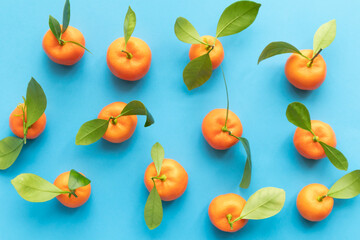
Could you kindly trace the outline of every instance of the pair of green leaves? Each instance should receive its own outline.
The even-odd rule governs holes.
[[[103,137],[108,128],[109,122],[115,120],[123,116],[136,115],[142,115],[146,116],[146,121],[144,127],[148,127],[154,123],[154,118],[142,102],[135,100],[127,104],[118,116],[111,117],[107,120],[101,119],[97,119],[91,120],[83,124],[80,128],[76,136],[76,142],[75,140],[76,145],[88,145],[93,143],[97,141]]]
[[[20,196],[24,199],[30,202],[43,202],[48,201],[61,194],[70,194],[74,194],[75,190],[81,187],[86,186],[91,182],[90,180],[75,170],[71,170],[70,173],[68,183],[68,187],[70,191],[63,191],[53,184],[42,178],[34,174],[27,173],[19,175],[11,181],[12,184]]]
[[[327,194],[327,196],[334,198],[341,199],[347,199],[355,197],[360,194],[360,170],[356,170],[347,174],[341,178],[336,182],[334,184],[329,190]]]
[[[189,90],[196,88],[202,85],[207,81],[208,81],[212,74],[212,65],[209,54],[214,47],[202,41],[200,35],[192,24],[186,19],[182,17],[178,17],[175,23],[174,30],[177,37],[180,41],[191,44],[203,44],[207,46],[209,50],[208,53],[192,60],[185,68],[183,72],[183,76],[184,82]],[[252,24],[256,18],[261,5],[251,1],[238,1],[227,7],[222,14],[218,22],[216,33],[216,38],[232,35],[241,32]]]
[[[311,123],[310,114],[306,106],[301,103],[297,102],[292,102],[294,103],[289,104],[286,111],[286,115],[289,122],[290,122],[296,126],[308,131],[312,133],[316,137],[311,128]],[[340,151],[335,148],[330,146],[323,142],[319,138],[319,144],[321,145],[330,161],[335,167],[341,170],[348,170],[348,162],[346,158]]]
[[[24,134],[24,140],[16,137],[6,137],[0,141],[0,169],[3,170],[9,168],[15,161],[18,157],[21,151],[24,144],[26,144],[26,135],[29,128],[41,117],[45,110],[47,105],[47,101],[46,96],[42,88],[38,82],[32,77],[27,88],[26,98],[24,101],[23,112],[23,116],[18,116],[23,118]],[[25,121],[25,112],[26,110],[27,121]]]
[[[279,188],[271,187],[267,187],[261,189],[257,191],[252,195],[250,197],[247,201],[239,217],[233,220],[229,219],[230,227],[233,223],[242,219],[256,220],[265,219],[273,216],[280,212],[284,205],[286,195],[284,190]]]
[[[90,52],[86,47],[79,43],[74,41],[66,41],[62,39],[62,35],[67,29],[69,25],[70,19],[70,4],[69,0],[66,0],[63,11],[63,20],[62,29],[60,25],[60,24],[55,18],[50,15],[49,16],[49,26],[51,31],[58,41],[60,45],[63,45],[67,43],[71,43],[83,48],[87,51]]]
[[[70,19],[70,4],[69,0],[66,0],[63,11],[63,23],[62,30],[59,23],[55,18],[50,15],[49,18],[49,26],[51,30],[55,37],[59,40],[61,39],[61,35],[66,31],[69,25]]]
[[[267,45],[260,55],[258,61],[258,65],[261,61],[273,56],[286,53],[297,53],[311,61],[314,59],[319,52],[327,47],[332,43],[335,38],[336,34],[336,20],[331,20],[321,26],[316,32],[314,36],[313,43],[313,57],[310,59],[302,54],[297,48],[290,44],[285,42],[280,41],[271,43]]]
[[[162,220],[163,214],[162,202],[158,192],[156,186],[154,179],[153,180],[154,186],[150,192],[144,209],[144,216],[146,224],[150,230],[157,228],[160,225]],[[155,143],[152,148],[151,151],[151,156],[155,166],[157,172],[157,176],[155,177],[159,177],[161,170],[162,164],[165,154],[163,147],[159,143]]]

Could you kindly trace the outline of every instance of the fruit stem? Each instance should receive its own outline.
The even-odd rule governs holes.
[[[314,142],[319,142],[319,137],[318,136],[314,136],[313,139]]]
[[[111,121],[113,125],[116,125],[117,123],[117,118],[111,117]]]
[[[72,190],[68,192],[69,194],[69,199],[71,196],[72,195],[77,198],[78,198],[78,197],[75,192],[75,190]]]
[[[312,67],[313,62],[315,58],[319,55],[322,50],[321,47],[320,49],[310,60],[307,64],[308,69],[309,68]]]
[[[24,100],[24,106],[22,107],[23,117],[23,126],[24,136],[23,141],[25,145],[27,141],[27,135],[28,129],[26,125],[25,116],[25,104],[26,104]]]
[[[61,46],[65,45],[65,41],[64,40],[60,38],[59,40],[58,38],[58,41]]]
[[[162,174],[164,175],[152,177],[152,180],[157,179],[163,181],[165,181],[167,178],[165,174]]]
[[[319,202],[323,202],[321,201],[326,197],[328,196],[326,195],[322,195],[324,196],[318,196],[317,199]]]
[[[122,52],[127,54],[127,58],[130,59],[132,59],[133,55],[129,52],[125,50],[122,50]]]
[[[224,126],[223,130],[224,132],[224,129],[227,130],[228,113],[229,111],[229,97],[227,84],[223,68],[222,69],[222,65],[220,65],[222,72],[223,77],[226,91],[227,103],[226,117]]]
[[[233,230],[233,222],[231,221],[232,217],[232,214],[227,214],[226,217],[230,226],[231,230]]]

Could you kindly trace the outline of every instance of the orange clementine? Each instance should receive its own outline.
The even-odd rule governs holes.
[[[56,63],[64,65],[72,65],[78,62],[84,55],[85,49],[73,43],[66,43],[61,46],[59,42],[51,31],[52,30],[48,30],[45,35],[43,39],[42,45],[45,52],[50,59]],[[85,41],[84,37],[80,31],[73,27],[69,26],[63,34],[62,33],[61,39],[65,41],[73,41],[79,43],[85,47]]]
[[[326,157],[326,155],[320,143],[316,141],[314,137],[309,131],[299,128],[297,128],[295,132],[293,140],[295,147],[300,154],[305,158],[317,160]],[[317,137],[319,141],[321,141],[333,147],[336,147],[336,137],[334,132],[332,128],[327,124],[321,121],[317,120],[311,120],[312,130]]]
[[[89,183],[88,185],[78,188],[75,190],[76,198],[74,195],[64,194],[58,195],[57,198],[62,204],[70,208],[76,208],[81,206],[85,203],[86,203],[90,196],[91,192],[91,186]],[[54,185],[64,191],[70,191],[68,187],[69,178],[70,174],[70,171],[69,171],[59,175],[55,180]]]
[[[140,39],[135,37],[131,37],[128,42],[125,50],[131,54],[131,58],[127,53],[123,52],[125,45],[125,41],[123,37],[121,37],[112,42],[108,49],[107,54],[107,63],[110,70],[115,76],[121,79],[130,81],[134,81],[138,80],[142,78],[146,75],[150,68],[152,55],[149,46],[144,41]]]
[[[24,106],[24,104],[22,104],[15,108],[15,109],[10,115],[9,122],[10,128],[15,135],[20,138],[24,138],[23,116],[23,112],[22,109]],[[46,117],[45,112],[28,130],[26,139],[34,139],[38,137],[44,130],[46,125]],[[25,123],[27,119],[27,115],[25,110]]]
[[[222,131],[225,124],[226,114],[226,109],[214,109],[207,114],[203,120],[202,125],[202,132],[204,137],[209,144],[214,148],[220,150],[228,149],[229,148],[236,144],[239,140],[232,136],[230,136],[228,132]],[[241,122],[237,115],[230,110],[229,111],[227,125],[228,130],[234,135],[238,137],[241,137],[243,130]]]
[[[289,82],[296,87],[303,90],[312,90],[316,89],[324,82],[326,75],[327,70],[325,62],[323,58],[320,54],[315,58],[312,65],[308,67],[309,60],[298,54],[294,52],[288,59],[285,66],[285,74]],[[311,59],[313,56],[313,50],[301,50],[301,53]]]
[[[304,218],[310,221],[320,221],[326,218],[331,212],[333,207],[334,201],[332,197],[327,197],[321,198],[328,193],[328,188],[321,184],[311,184],[306,186],[300,191],[298,195],[296,204],[299,212]]]
[[[223,231],[228,232],[235,232],[239,230],[245,226],[248,220],[242,219],[233,223],[233,229],[231,229],[230,225],[227,218],[229,214],[232,216],[231,221],[232,221],[239,217],[245,205],[246,200],[239,195],[232,193],[221,195],[213,199],[209,206],[208,214],[213,225],[217,228]]]
[[[131,115],[129,116],[122,116],[113,121],[113,120],[110,121],[106,132],[103,137],[104,139],[113,143],[120,143],[125,141],[129,139],[133,134],[136,128],[137,124],[137,115]],[[117,117],[121,112],[127,104],[123,102],[114,102],[104,107],[100,112],[97,119],[102,119],[107,120],[111,117]]]
[[[215,42],[214,48],[210,53],[209,55],[211,60],[213,69],[215,69],[220,66],[224,58],[224,51],[223,47],[221,43],[217,38]],[[190,60],[192,60],[203,55],[207,53],[210,49],[207,45],[201,44],[192,44],[189,53]],[[211,36],[202,36],[201,38],[203,42],[208,43],[206,44],[212,45],[214,44],[214,40],[215,38]]]
[[[161,170],[159,176],[164,176],[165,180],[154,179],[158,193],[163,201],[171,201],[176,199],[180,197],[185,191],[187,187],[188,181],[188,175],[184,168],[176,161],[172,159],[164,159],[163,161]],[[147,168],[145,172],[144,178],[144,182],[146,187],[150,192],[154,186],[152,178],[157,176],[157,172],[154,163],[151,163]]]

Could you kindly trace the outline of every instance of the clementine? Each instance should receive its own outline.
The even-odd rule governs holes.
[[[64,65],[72,65],[78,62],[84,55],[85,49],[73,43],[67,42],[65,41],[71,41],[79,43],[85,47],[85,41],[84,37],[80,31],[74,27],[68,26],[65,32],[61,35],[61,39],[66,42],[59,42],[59,41],[50,30],[47,31],[43,39],[42,45],[45,52],[50,59],[56,63]]]
[[[210,45],[213,45],[215,46],[214,47],[210,53],[209,55],[211,60],[213,69],[215,69],[220,66],[224,58],[224,50],[222,45],[220,41],[216,38],[215,45],[214,44],[214,37],[210,36],[202,36],[201,39],[204,42]],[[190,60],[192,60],[205,54],[208,53],[211,48],[212,47],[199,43],[201,44],[192,44],[190,48],[189,54]]]
[[[234,137],[229,135],[229,132],[224,131],[225,122],[226,118],[226,109],[214,109],[207,114],[203,120],[202,127],[202,132],[207,142],[214,148],[220,150],[224,150],[229,148],[236,144],[239,140]],[[234,136],[241,137],[243,130],[241,122],[237,115],[230,110],[229,111],[227,124],[227,128]]]
[[[57,199],[64,205],[70,208],[76,208],[81,206],[85,203],[86,203],[90,196],[91,192],[91,186],[89,183],[88,185],[78,188],[75,191],[76,197],[72,194],[61,194],[57,196]],[[68,185],[70,173],[70,171],[69,171],[59,175],[54,181],[54,185],[64,191],[70,191]]]
[[[116,119],[110,120],[107,130],[103,137],[104,139],[113,143],[120,143],[125,141],[129,139],[133,134],[136,128],[137,124],[137,115],[130,115],[128,116],[122,116]],[[127,104],[123,102],[114,102],[104,107],[100,112],[97,119],[102,119],[107,120],[111,117],[117,117],[121,112]]]
[[[130,81],[134,81],[138,80],[142,78],[146,75],[150,68],[152,55],[149,46],[144,41],[140,39],[135,37],[131,37],[127,43],[126,49],[124,51],[125,45],[125,41],[124,37],[121,37],[112,42],[108,49],[107,54],[107,63],[110,70],[115,76],[121,79]]]
[[[306,186],[300,191],[298,195],[296,204],[299,212],[304,218],[310,221],[320,221],[326,218],[331,212],[333,207],[334,201],[332,197],[325,196],[328,192],[328,188],[321,184],[311,184]]]
[[[24,138],[23,114],[23,110],[24,104],[20,104],[22,105],[17,106],[14,111],[10,114],[9,122],[10,128],[15,135],[20,138]],[[45,112],[28,130],[26,138],[29,139],[34,139],[38,137],[44,130],[46,125],[46,117]],[[26,117],[27,117],[26,113],[26,109],[25,112],[25,123],[26,121]]]
[[[296,129],[293,140],[295,147],[300,154],[305,158],[317,160],[326,157],[324,150],[318,141],[321,141],[333,147],[336,147],[336,137],[334,132],[332,128],[327,124],[321,121],[317,120],[311,120],[311,124],[312,130],[316,136],[315,138],[312,133],[306,130],[299,128]]]
[[[188,175],[184,168],[176,161],[172,159],[163,159],[161,170],[159,176],[162,179],[154,179],[156,186],[156,188],[160,196],[163,201],[171,201],[176,199],[180,197],[185,191],[187,187],[188,181]],[[145,186],[150,192],[154,186],[153,180],[152,179],[157,176],[157,172],[153,161],[147,168],[145,172],[144,178]]]
[[[289,82],[296,87],[303,90],[312,90],[316,89],[324,82],[326,75],[326,64],[323,58],[320,54],[314,59],[311,65],[309,63],[310,61],[302,56],[294,52],[288,59],[285,66],[285,74]],[[301,50],[300,52],[305,56],[311,59],[313,55],[313,50]]]
[[[228,232],[235,232],[239,230],[245,226],[248,221],[247,219],[241,219],[233,223],[232,230],[228,218],[232,218],[230,219],[233,220],[239,217],[245,205],[246,200],[239,195],[232,193],[221,195],[213,199],[209,205],[208,214],[213,225],[217,228],[223,231]]]

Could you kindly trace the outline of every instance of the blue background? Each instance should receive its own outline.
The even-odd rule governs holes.
[[[182,71],[188,62],[189,45],[178,41],[173,32],[173,25],[178,16],[186,17],[202,35],[215,33],[217,22],[224,8],[233,2],[229,0],[138,1],[75,1],[71,1],[71,25],[81,30],[93,55],[86,53],[79,63],[70,67],[61,66],[50,61],[43,51],[41,43],[48,26],[49,13],[61,20],[64,1],[32,0],[2,2],[0,41],[1,80],[0,97],[0,138],[12,135],[8,125],[8,116],[25,95],[27,83],[33,75],[43,87],[48,99],[46,130],[39,138],[28,143],[13,166],[0,173],[0,239],[119,239],[288,239],[293,238],[348,239],[360,233],[358,222],[360,199],[336,200],[333,211],[327,219],[318,223],[307,222],[298,214],[295,203],[297,194],[304,185],[317,182],[329,186],[346,173],[333,167],[327,159],[316,161],[304,159],[296,151],[292,142],[295,127],[286,120],[285,109],[291,101],[300,101],[307,105],[313,118],[329,123],[337,134],[338,147],[349,159],[349,171],[360,168],[357,153],[360,131],[358,124],[360,120],[357,104],[360,100],[358,75],[358,57],[360,53],[359,9],[360,2],[355,0],[340,4],[336,1],[304,1],[270,0],[264,1],[254,24],[239,34],[220,39],[225,49],[224,67],[230,90],[230,107],[241,119],[244,129],[243,136],[249,139],[253,156],[253,176],[250,188],[243,190],[238,187],[245,162],[245,154],[240,144],[227,151],[214,151],[205,141],[201,132],[202,119],[212,108],[226,108],[226,98],[220,69],[215,70],[211,79],[202,87],[189,92],[182,81]],[[320,25],[334,18],[337,20],[337,35],[333,44],[322,53],[328,67],[327,79],[318,90],[305,92],[296,89],[287,82],[284,73],[284,65],[288,55],[274,57],[257,65],[257,59],[263,48],[271,41],[287,41],[301,49],[312,48],[313,35]],[[207,209],[211,200],[218,195],[232,192],[240,194],[246,199],[257,190],[268,185],[286,189],[287,198],[284,208],[278,215],[269,219],[249,222],[241,231],[231,234],[222,232],[213,227],[208,218]],[[150,149],[157,140],[165,147],[166,157],[175,159],[182,164],[189,174],[189,183],[185,194],[177,200],[164,204],[164,218],[160,227],[152,231],[148,230],[143,219],[143,210],[148,193],[143,182],[144,171],[151,162]],[[103,107],[115,101],[128,102],[135,99],[143,101],[155,118],[156,123],[148,128],[142,127],[145,119],[141,116],[133,138],[121,144],[112,144],[102,140],[90,146],[75,146],[75,136],[82,123],[95,117]],[[92,180],[92,195],[85,205],[77,209],[66,208],[55,199],[45,203],[30,203],[20,198],[9,181],[20,173],[35,173],[52,182],[59,174],[73,168],[84,173]],[[128,82],[115,78],[106,67],[106,50],[112,41],[123,36],[123,21],[129,3],[137,14],[137,25],[133,35],[146,41],[152,50],[153,56],[151,69],[145,78],[137,82]]]

